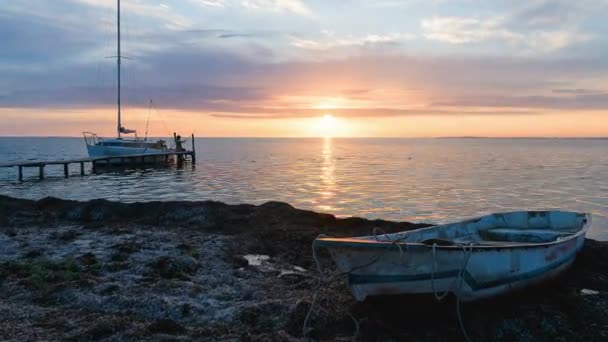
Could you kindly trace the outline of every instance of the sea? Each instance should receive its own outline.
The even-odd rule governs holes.
[[[46,166],[46,179],[39,181],[37,168],[25,169],[23,182],[17,181],[17,168],[0,168],[0,194],[21,198],[38,199],[50,196],[67,199],[84,200],[101,198],[125,202],[149,201],[214,200],[232,204],[241,203],[260,204],[269,201],[283,201],[299,208],[331,213],[341,217],[353,216],[415,222],[444,223],[496,212],[541,209],[573,210],[592,213],[592,229],[587,236],[608,241],[608,139],[519,139],[451,138],[420,139],[390,138],[200,138],[195,141],[197,156],[196,165],[100,170],[96,173],[80,176],[79,165],[73,164],[70,178],[64,178],[62,165]],[[83,138],[22,138],[0,137],[0,164],[13,161],[70,159],[87,156]]]

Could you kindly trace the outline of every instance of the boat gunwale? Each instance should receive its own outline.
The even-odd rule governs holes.
[[[477,250],[525,249],[539,248],[562,244],[576,239],[587,232],[591,227],[591,213],[582,213],[571,211],[559,211],[579,214],[583,214],[586,220],[582,227],[576,232],[561,239],[548,242],[533,243],[529,242],[521,243],[513,242],[511,243],[507,242],[503,245],[487,245],[465,244],[443,245],[431,245],[418,242],[405,242],[397,240],[391,241],[368,240],[360,239],[363,237],[348,237],[344,238],[334,237],[319,237],[315,239],[315,244],[322,247],[331,248],[339,247],[358,248],[389,248],[395,246],[410,248],[426,248],[424,249],[434,248],[438,250],[455,250],[462,251],[463,248]],[[490,215],[519,213],[523,211],[508,212],[489,214],[455,223],[465,223],[477,221]],[[442,225],[435,225],[405,232],[412,232],[436,228],[454,223],[449,223]],[[524,211],[527,212],[552,212],[550,211]],[[377,234],[381,236],[386,234]],[[362,242],[355,241],[359,239]]]

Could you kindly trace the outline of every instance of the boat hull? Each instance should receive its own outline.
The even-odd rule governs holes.
[[[365,241],[357,239],[318,239],[316,243],[327,248],[341,271],[349,273],[349,280],[354,297],[360,302],[369,296],[381,295],[433,293],[439,295],[449,291],[464,301],[481,299],[520,289],[556,276],[572,264],[578,251],[583,247],[586,229],[590,223],[590,217],[585,216],[585,226],[577,233],[557,241],[548,243],[528,243],[497,246],[459,244],[450,246],[441,246],[417,243]]]
[[[88,155],[92,158],[113,157],[107,161],[101,160],[95,163],[101,164],[124,165],[125,161],[120,158],[123,158],[135,155],[142,156],[131,161],[135,163],[158,163],[168,161],[169,157],[165,155],[157,156],[155,154],[168,152],[166,150],[146,148],[122,147],[116,146],[87,145]]]

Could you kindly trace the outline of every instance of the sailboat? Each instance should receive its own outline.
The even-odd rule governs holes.
[[[121,36],[120,17],[121,1],[117,0],[117,101],[117,137],[108,139],[99,137],[95,133],[89,132],[83,132],[84,137],[88,153],[90,157],[107,157],[149,154],[155,154],[169,151],[164,140],[152,141],[148,141],[147,138],[141,139],[137,137],[130,139],[123,138],[123,134],[136,134],[135,130],[129,129],[124,127],[121,122],[121,60],[123,57],[121,54]]]

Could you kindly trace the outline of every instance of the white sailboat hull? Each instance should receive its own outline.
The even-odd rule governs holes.
[[[167,152],[167,149],[138,148],[130,147],[111,146],[91,145],[87,145],[88,154],[91,158],[108,157],[115,157],[115,159],[111,159],[107,162],[99,161],[96,163],[102,164],[107,163],[121,165],[125,165],[124,160],[120,159],[123,157],[128,157],[136,155],[143,156],[133,160],[133,162],[139,163],[157,163],[167,161],[170,157],[165,155],[159,156],[155,155],[155,154]]]
[[[166,152],[166,150],[159,149],[143,148],[126,147],[114,146],[110,146],[88,145],[87,148],[89,156],[93,158],[98,157],[111,157],[115,156],[117,157],[133,155],[154,154]]]
[[[318,238],[315,243],[327,248],[341,271],[349,273],[349,280],[354,297],[362,302],[367,296],[398,294],[433,293],[438,295],[449,291],[464,301],[474,300],[493,296],[538,283],[555,276],[572,264],[577,253],[583,246],[586,232],[590,225],[590,214],[552,211],[548,212],[520,212],[488,215],[477,219],[393,234],[354,238]],[[433,245],[428,241],[452,240],[452,245]]]

